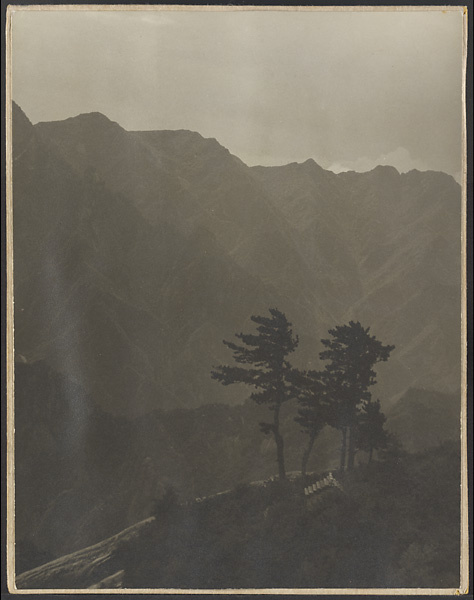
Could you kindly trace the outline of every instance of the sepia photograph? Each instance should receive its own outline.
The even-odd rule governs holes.
[[[466,271],[466,9],[462,6],[356,6],[11,5],[7,9],[6,49],[7,201],[7,572],[9,593],[312,594],[466,594],[468,586]]]

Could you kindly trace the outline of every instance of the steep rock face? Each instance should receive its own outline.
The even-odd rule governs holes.
[[[226,322],[238,330],[261,301],[267,307],[273,296],[258,279],[248,274],[220,249],[211,232],[198,227],[187,233],[179,230],[170,222],[150,223],[129,200],[109,190],[96,170],[79,172],[63,160],[65,155],[36,132],[18,108],[14,112],[14,132],[20,135],[15,145],[14,180],[15,327],[17,352],[29,362],[44,358],[56,369],[79,381],[100,405],[115,412],[139,412],[157,407],[203,403],[217,396],[218,389],[209,378],[210,367],[222,353],[221,334]]]
[[[155,407],[187,406],[244,399],[246,390],[220,387],[208,377],[211,366],[230,360],[221,340],[253,326],[249,315],[263,313],[272,305],[285,312],[302,339],[293,361],[299,366],[318,366],[319,339],[335,324],[357,318],[384,342],[397,345],[391,360],[379,367],[379,394],[384,403],[399,396],[411,385],[451,391],[459,387],[460,221],[460,188],[451,177],[436,172],[401,174],[391,167],[379,167],[368,173],[332,174],[310,160],[281,167],[248,167],[215,141],[187,131],[127,132],[98,112],[33,127],[17,107],[14,112],[14,148],[15,276],[17,349],[28,361],[44,358],[56,369],[78,379],[99,404],[111,412],[145,412]]]
[[[250,277],[254,278],[268,290],[269,296],[285,310],[291,310],[295,304],[304,312],[304,328],[314,325],[316,317],[329,317],[326,306],[316,291],[318,287],[312,266],[305,264],[295,246],[285,219],[275,210],[265,192],[245,165],[214,140],[203,139],[199,134],[187,131],[169,132],[120,132],[120,144],[117,150],[116,133],[110,138],[112,126],[96,128],[93,136],[88,134],[89,128],[80,126],[83,120],[96,120],[95,115],[83,115],[63,122],[40,123],[37,128],[42,137],[57,148],[76,172],[84,172],[92,168],[107,187],[129,199],[152,224],[169,223],[186,235],[210,236],[214,240],[221,255],[227,257]],[[232,324],[236,305],[229,303],[226,313],[228,323]],[[255,309],[266,310],[269,304],[256,300]],[[84,150],[79,157],[76,149],[78,137]],[[193,275],[195,287],[202,284]],[[172,260],[174,252],[170,249],[168,259]],[[215,291],[207,296],[211,301]],[[219,279],[224,286],[228,283]]]

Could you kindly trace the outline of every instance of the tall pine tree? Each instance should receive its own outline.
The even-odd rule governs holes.
[[[376,374],[373,368],[375,364],[381,361],[387,361],[394,346],[384,345],[369,333],[370,328],[365,329],[359,322],[350,321],[348,325],[337,326],[329,331],[331,338],[321,340],[326,349],[320,353],[321,360],[329,361],[325,368],[323,379],[328,395],[331,400],[331,407],[328,414],[329,424],[341,431],[342,437],[340,465],[341,472],[345,469],[347,454],[348,458],[347,464],[349,470],[353,468],[356,446],[356,425],[360,406],[371,399],[369,388],[376,383]]]
[[[317,371],[312,370],[308,371],[299,371],[295,369],[292,375],[292,380],[295,390],[295,395],[299,401],[298,414],[294,420],[302,426],[302,431],[308,435],[308,443],[303,453],[302,462],[302,476],[305,477],[309,458],[315,441],[318,435],[327,423],[328,406],[327,401],[326,388],[323,382],[323,374]]]
[[[367,462],[371,463],[374,450],[383,449],[387,448],[388,438],[388,433],[384,426],[386,419],[385,415],[381,411],[380,399],[375,401],[370,400],[364,403],[358,417],[357,430],[357,440],[356,447],[368,453],[369,457]]]
[[[291,325],[284,314],[276,309],[269,309],[271,317],[255,316],[250,317],[257,325],[257,334],[235,334],[244,345],[240,345],[224,340],[224,344],[233,351],[235,362],[250,367],[228,366],[218,366],[211,373],[211,377],[226,385],[237,383],[244,383],[251,386],[257,390],[249,396],[258,404],[265,404],[273,413],[273,419],[271,423],[260,423],[260,428],[265,434],[272,433],[276,444],[278,469],[280,481],[286,478],[284,455],[284,442],[280,430],[280,410],[283,403],[292,397],[293,389],[290,381],[292,369],[286,357],[295,350],[298,344],[298,337],[293,335]]]

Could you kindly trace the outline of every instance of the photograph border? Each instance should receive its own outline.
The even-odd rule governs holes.
[[[5,76],[6,164],[6,204],[5,215],[6,239],[6,400],[7,491],[6,562],[7,583],[10,594],[52,595],[59,594],[100,594],[227,595],[338,595],[435,595],[463,595],[469,592],[469,572],[468,421],[468,261],[467,246],[469,234],[467,227],[468,204],[467,127],[467,92],[466,87],[468,64],[468,8],[457,5],[369,5],[359,6],[351,5],[313,6],[302,4],[298,6],[268,4],[264,5],[166,4],[8,4],[6,12]],[[462,191],[462,226],[461,231],[462,263],[462,298],[460,315],[461,335],[461,421],[460,425],[461,463],[461,535],[460,588],[326,588],[206,589],[161,588],[145,589],[17,589],[15,585],[15,545],[14,418],[14,310],[13,285],[14,270],[13,253],[13,212],[11,86],[12,36],[11,23],[12,13],[20,11],[124,11],[140,11],[292,11],[360,12],[379,11],[463,11],[463,37],[462,70],[463,74]]]

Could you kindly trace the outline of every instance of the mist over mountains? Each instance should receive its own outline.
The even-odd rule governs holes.
[[[461,189],[452,177],[442,173],[413,171],[401,175],[392,167],[379,167],[367,173],[331,173],[310,160],[281,167],[248,167],[214,140],[189,131],[128,132],[99,113],[81,115],[62,121],[32,125],[18,106],[13,106],[14,251],[15,274],[15,349],[19,359],[31,364],[39,360],[81,385],[102,410],[129,416],[154,410],[243,401],[249,392],[239,386],[219,387],[208,377],[212,366],[231,360],[222,340],[253,327],[249,317],[276,306],[288,316],[301,340],[293,359],[296,366],[318,368],[319,341],[331,326],[353,319],[360,320],[378,338],[397,347],[389,362],[378,367],[379,383],[373,393],[387,406],[413,386],[453,393],[460,387],[460,251]]]

